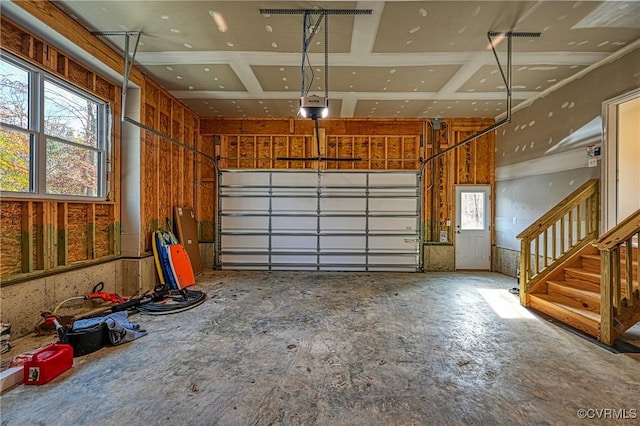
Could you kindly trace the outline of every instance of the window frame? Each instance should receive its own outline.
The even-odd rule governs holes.
[[[111,141],[109,137],[110,109],[109,102],[56,76],[51,73],[5,51],[0,49],[0,59],[28,73],[29,77],[28,89],[29,105],[28,129],[6,123],[0,123],[1,127],[13,131],[28,133],[30,137],[30,151],[29,192],[11,191],[0,191],[0,197],[5,198],[30,198],[63,200],[106,201],[108,192],[107,165]],[[56,136],[46,134],[44,126],[45,91],[43,90],[46,82],[97,104],[96,131],[97,142],[95,147],[60,138]],[[93,152],[98,156],[97,169],[96,195],[56,194],[47,192],[47,140],[52,140],[70,147],[82,149]]]

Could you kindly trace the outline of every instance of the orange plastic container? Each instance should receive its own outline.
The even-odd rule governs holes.
[[[24,383],[30,385],[40,385],[48,382],[70,368],[73,364],[73,349],[71,345],[55,343],[40,349],[33,354],[32,359],[24,363]]]

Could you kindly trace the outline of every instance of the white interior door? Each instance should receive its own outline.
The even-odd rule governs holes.
[[[456,223],[455,246],[455,261],[456,269],[463,270],[490,270],[490,225],[491,221],[490,202],[490,186],[475,185],[473,186],[456,186]]]

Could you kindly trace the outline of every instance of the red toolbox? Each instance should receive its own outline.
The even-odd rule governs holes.
[[[24,367],[24,383],[38,385],[45,384],[73,366],[73,349],[71,345],[67,344],[53,343],[35,352],[30,360],[25,362]]]

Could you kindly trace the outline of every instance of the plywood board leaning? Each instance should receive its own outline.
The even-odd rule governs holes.
[[[179,207],[175,206],[175,218],[177,237],[184,247],[188,254],[194,274],[197,275],[203,271],[199,250],[197,224],[195,218],[195,213],[191,207]]]

